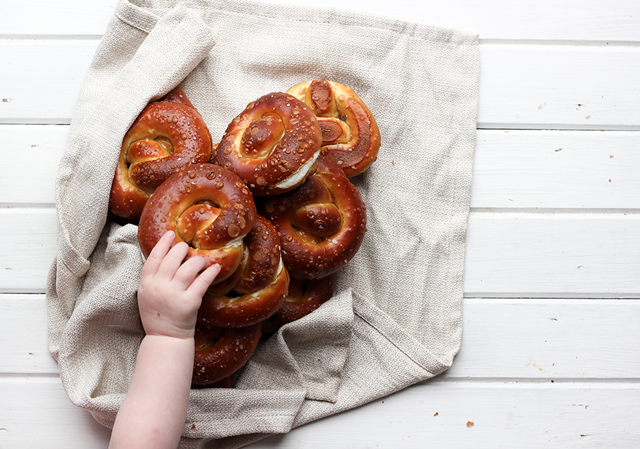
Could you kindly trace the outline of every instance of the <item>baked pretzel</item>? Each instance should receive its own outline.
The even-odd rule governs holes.
[[[310,280],[309,281],[291,278],[287,295],[284,302],[274,315],[269,318],[269,321],[278,327],[306,316],[332,297],[334,291],[337,274],[336,272],[324,278]]]
[[[109,208],[114,214],[129,219],[137,219],[150,195],[160,184],[172,174],[190,164],[209,162],[211,152],[211,137],[208,129],[202,118],[180,89],[170,92],[167,96],[168,101],[160,101],[149,104],[134,122],[124,138],[111,190]]]
[[[314,279],[323,278],[335,272],[346,264],[355,255],[361,244],[366,230],[366,210],[358,189],[353,185],[330,156],[326,155],[320,158],[316,172],[307,178],[304,184],[293,191],[280,196],[268,199],[261,207],[261,214],[272,222],[280,236],[282,245],[282,257],[291,277],[303,279]]]
[[[251,193],[237,176],[221,167],[211,164],[191,165],[169,177],[152,195],[144,208],[139,221],[138,238],[142,252],[147,257],[160,238],[169,230],[175,231],[175,241],[186,241],[190,246],[187,258],[201,255],[207,262],[207,266],[218,262],[222,268],[217,280],[224,280],[236,271],[243,257],[243,239],[253,228],[257,216],[255,204]]]
[[[261,335],[261,325],[259,324],[250,327],[223,329],[197,324],[195,331],[195,353],[192,382],[195,385],[207,385],[215,383],[230,376],[245,364],[255,350]]]
[[[275,92],[264,96],[249,104],[243,112],[232,121],[212,157],[212,161],[238,174],[249,187],[254,195],[259,196],[275,195],[291,190],[302,183],[315,166],[322,141],[322,135],[315,116],[304,103],[285,93]]]
[[[340,83],[323,79],[317,79],[300,83],[290,88],[287,92],[307,104],[316,113],[323,137],[323,150],[332,153],[336,161],[348,177],[353,177],[363,172],[376,160],[380,144],[380,133],[376,122],[370,111],[359,97],[348,87]]]
[[[213,285],[204,296],[198,315],[198,321],[211,326],[224,327],[244,327],[259,323],[275,313],[284,301],[289,285],[289,277],[281,258],[280,240],[274,227],[265,218],[258,216],[254,227],[244,240],[245,248],[244,258],[236,273],[223,282]]]

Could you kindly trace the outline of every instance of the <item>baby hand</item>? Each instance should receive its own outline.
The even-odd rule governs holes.
[[[176,234],[169,230],[159,241],[151,252],[143,268],[138,293],[138,302],[142,323],[147,335],[161,335],[182,338],[188,338],[193,337],[197,314],[204,293],[220,272],[220,266],[216,264],[208,268],[198,275],[205,265],[204,259],[200,257],[193,257],[182,263],[188,252],[188,245],[182,241],[172,246]]]

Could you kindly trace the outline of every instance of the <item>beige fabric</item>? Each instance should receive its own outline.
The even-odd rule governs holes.
[[[100,423],[111,427],[130,381],[142,332],[135,296],[143,262],[133,225],[121,226],[107,220],[108,196],[122,137],[146,103],[180,84],[205,119],[216,142],[230,121],[251,101],[271,91],[284,91],[298,82],[322,77],[351,86],[371,109],[381,129],[382,146],[378,160],[370,170],[354,179],[367,205],[368,231],[360,252],[340,273],[335,297],[311,315],[285,327],[259,347],[232,390],[193,389],[181,447],[232,448],[374,400],[441,373],[449,367],[460,346],[465,236],[469,207],[478,95],[479,58],[477,36],[440,28],[339,11],[220,0],[178,2],[167,0],[120,1],[88,72],[71,125],[69,144],[60,165],[57,181],[58,254],[50,272],[48,290],[50,351],[58,362],[64,387],[73,403],[89,410]]]

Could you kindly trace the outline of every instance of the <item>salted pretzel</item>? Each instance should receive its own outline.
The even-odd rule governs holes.
[[[307,281],[294,278],[290,279],[289,289],[284,302],[274,315],[269,318],[269,321],[277,327],[299,319],[307,315],[315,310],[321,305],[332,297],[334,291],[337,274],[336,272],[324,278],[309,280]]]
[[[222,281],[235,272],[243,257],[243,238],[253,229],[256,219],[256,208],[252,195],[238,176],[219,166],[211,164],[195,164],[187,167],[181,171],[172,175],[154,192],[145,206],[141,215],[138,228],[138,238],[142,252],[147,257],[160,238],[169,230],[175,231],[175,241],[186,241],[190,246],[187,257],[200,256],[206,260],[208,266],[218,262],[222,268],[217,280]]]
[[[366,229],[366,210],[358,189],[353,185],[328,154],[319,159],[317,170],[299,187],[293,191],[267,200],[260,208],[260,213],[272,222],[281,238],[283,260],[291,277],[303,279],[316,279],[325,277],[335,272],[346,264],[357,252],[363,240]]]
[[[259,341],[261,334],[261,325],[259,324],[243,328],[235,328],[223,329],[197,324],[195,332],[195,354],[193,370],[192,385],[210,385],[229,377],[246,363],[253,353]]]
[[[318,79],[297,84],[290,88],[287,92],[308,105],[316,115],[322,132],[323,140],[322,148],[326,151],[332,153],[336,161],[348,177],[353,177],[363,172],[376,160],[380,144],[380,134],[376,121],[368,108],[352,89],[340,83],[323,79]]]
[[[258,216],[254,227],[244,240],[245,252],[243,260],[236,272],[226,280],[211,287],[205,295],[198,313],[198,322],[212,326],[223,327],[243,327],[259,323],[274,314],[283,303],[289,286],[289,277],[281,258],[280,240],[274,227],[265,218]]]
[[[208,129],[201,116],[188,100],[182,89],[176,88],[160,101],[150,103],[133,123],[123,140],[120,154],[111,190],[109,208],[114,214],[129,219],[137,219],[150,195],[160,184],[172,174],[190,164],[209,162],[211,152],[211,137]]]
[[[314,169],[322,141],[322,135],[315,116],[304,103],[285,93],[274,92],[266,95],[249,104],[243,112],[232,121],[212,156],[212,161],[238,174],[249,187],[254,195],[259,196],[275,195],[291,190],[302,183],[310,172]]]

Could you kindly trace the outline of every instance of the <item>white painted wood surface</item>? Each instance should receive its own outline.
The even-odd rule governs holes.
[[[323,6],[356,10],[481,33],[481,79],[479,119],[466,259],[463,345],[451,369],[443,376],[359,408],[253,444],[258,448],[477,447],[640,448],[640,333],[636,332],[640,308],[640,3],[628,0],[481,2],[469,0],[434,1],[324,0]],[[67,399],[46,345],[45,280],[56,247],[53,181],[82,79],[117,0],[78,1],[4,0],[0,5],[0,148],[4,162],[0,167],[0,448],[106,448],[110,433]],[[306,3],[302,0],[278,0],[274,3]],[[27,170],[19,168],[27,161],[32,163]]]

